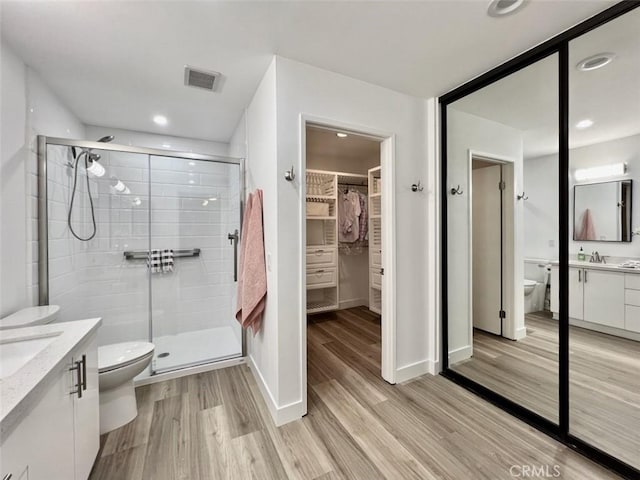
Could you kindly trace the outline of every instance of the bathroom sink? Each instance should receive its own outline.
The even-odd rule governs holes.
[[[0,340],[0,379],[5,378],[12,375],[25,365],[39,353],[45,349],[56,337],[60,335],[60,331],[45,335],[29,336]]]

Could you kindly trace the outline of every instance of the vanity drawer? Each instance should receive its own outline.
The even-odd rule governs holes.
[[[306,257],[307,267],[310,268],[322,265],[333,266],[337,266],[337,251],[335,248],[317,247],[318,248],[313,247],[311,248],[307,248],[307,252]]]
[[[382,257],[381,250],[377,249],[379,250],[372,252],[371,257],[371,265],[374,266],[381,266],[382,264]]]
[[[640,290],[637,290],[625,289],[625,305],[630,305],[640,307]]]
[[[625,276],[625,288],[627,289],[631,289],[640,290],[640,274],[632,274],[626,273]]]
[[[380,269],[371,269],[371,284],[373,288],[381,289],[382,287],[382,276],[380,272]]]
[[[640,333],[640,306],[625,305],[625,329],[631,331]]]
[[[308,268],[306,277],[307,279],[307,289],[323,288],[337,286],[337,268]]]

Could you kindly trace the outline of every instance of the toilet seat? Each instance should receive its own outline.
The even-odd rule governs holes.
[[[98,349],[98,361],[99,373],[103,373],[130,365],[152,355],[155,347],[154,344],[147,342],[124,342],[115,344],[100,346]]]
[[[533,280],[525,279],[524,280],[524,286],[527,287],[527,286],[532,287],[536,286],[537,282]]]

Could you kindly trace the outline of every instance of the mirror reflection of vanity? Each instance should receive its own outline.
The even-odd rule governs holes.
[[[578,241],[625,242],[631,242],[632,237],[631,218],[632,192],[632,179],[588,184],[579,184],[574,186],[574,221],[573,240]]]

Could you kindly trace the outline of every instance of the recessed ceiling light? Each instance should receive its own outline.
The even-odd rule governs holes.
[[[167,125],[168,121],[167,117],[166,117],[162,115],[156,115],[153,117],[153,121],[157,124],[162,126]]]
[[[338,132],[337,134],[336,132],[336,136],[340,138],[344,138],[348,136],[347,134],[342,132]]]
[[[161,145],[163,146],[161,147],[166,148],[171,148],[171,145],[169,144],[165,144],[167,143]]]
[[[215,201],[218,199],[214,197],[210,198],[207,200],[211,201]]]
[[[576,68],[581,71],[589,71],[598,69],[603,67],[607,65],[612,62],[616,55],[609,52],[599,53],[600,54],[593,55],[582,60],[576,65]]]
[[[209,202],[209,201],[205,199],[205,200],[202,201],[202,206],[207,206]]]
[[[195,166],[195,162],[191,161],[187,164],[190,166]]]
[[[585,129],[590,127],[595,123],[590,119],[584,119],[576,123],[575,127],[578,129]]]
[[[193,184],[196,182],[193,180],[189,180],[188,184],[189,182],[189,184]]]
[[[492,0],[489,5],[487,11],[489,16],[496,17],[500,17],[508,15],[514,13],[518,10],[522,8],[525,4],[527,0]]]

